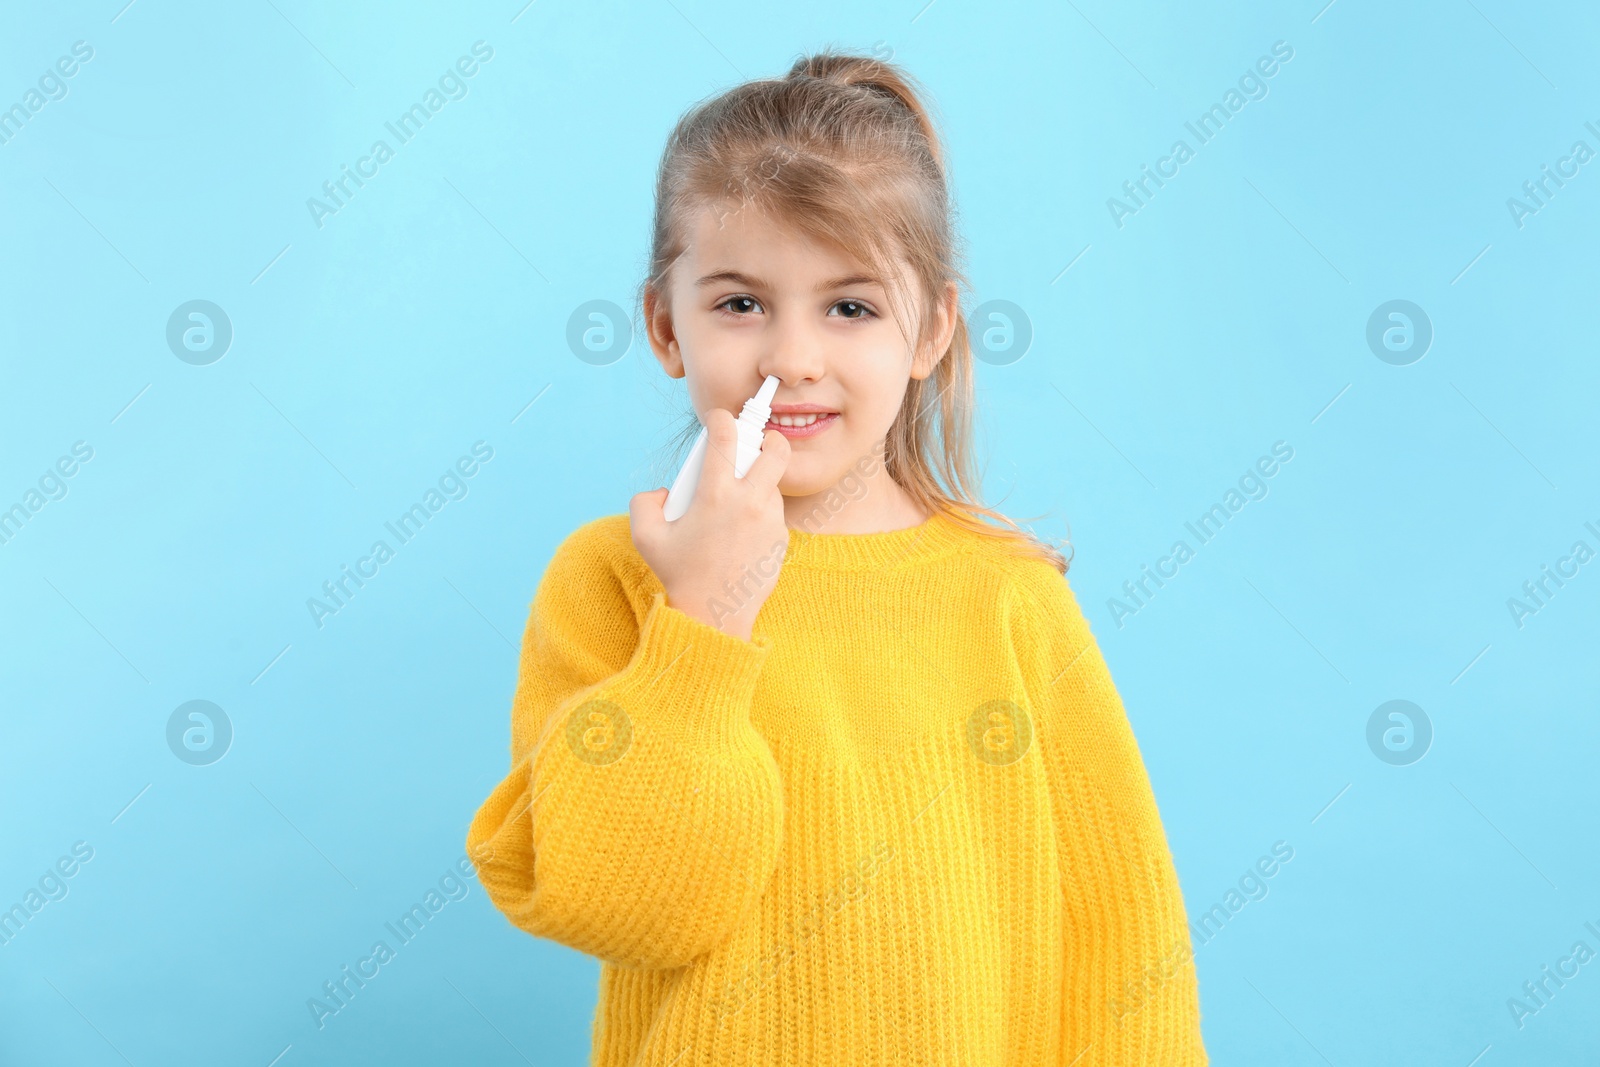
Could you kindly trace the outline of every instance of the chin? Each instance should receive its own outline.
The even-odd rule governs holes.
[[[786,497],[809,497],[826,491],[832,486],[832,482],[820,481],[812,477],[793,477],[793,462],[785,472],[785,476],[780,480],[778,488],[781,494]]]

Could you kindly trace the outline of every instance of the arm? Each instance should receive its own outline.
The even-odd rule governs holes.
[[[1065,946],[1063,1025],[1064,1061],[1082,1067],[1158,1064],[1167,1067],[1206,1067],[1208,1060],[1201,1037],[1198,989],[1183,899],[1150,782],[1121,701],[1098,646],[1064,577],[1043,563],[1017,582],[1012,626],[1033,714],[1057,829],[1068,931],[1078,931]]]
[[[625,968],[679,967],[723,942],[754,909],[777,861],[783,820],[782,784],[775,760],[749,718],[753,690],[770,647],[726,634],[667,605],[660,590],[651,597],[642,622],[627,590],[649,572],[626,584],[595,539],[572,536],[556,551],[535,597],[523,642],[512,712],[511,769],[476,813],[466,843],[490,900],[518,927]]]

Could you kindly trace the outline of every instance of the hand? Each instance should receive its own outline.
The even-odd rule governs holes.
[[[665,588],[666,604],[736,637],[750,640],[755,617],[775,587],[788,539],[782,493],[777,489],[792,452],[787,439],[775,429],[764,432],[762,450],[743,478],[734,475],[738,422],[731,411],[711,408],[703,420],[709,440],[696,492],[684,515],[670,523],[662,515],[668,488],[636,494],[630,501],[632,542]]]

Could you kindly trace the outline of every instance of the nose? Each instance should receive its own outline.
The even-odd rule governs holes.
[[[769,375],[777,375],[785,388],[792,388],[819,380],[826,372],[826,343],[821,331],[797,315],[790,315],[787,322],[777,317],[763,333],[762,350],[756,368],[762,381]]]

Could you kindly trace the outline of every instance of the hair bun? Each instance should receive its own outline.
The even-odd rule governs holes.
[[[916,81],[895,65],[868,55],[830,51],[824,51],[802,56],[796,60],[786,76],[787,80],[809,77],[848,87],[859,87],[876,93],[900,104],[912,114],[927,140],[935,160],[942,159],[937,133],[923,104]]]

